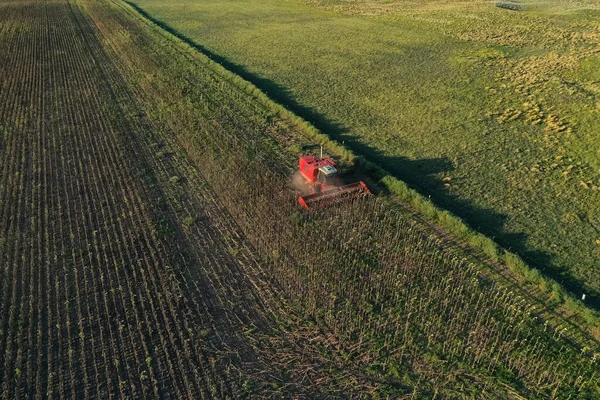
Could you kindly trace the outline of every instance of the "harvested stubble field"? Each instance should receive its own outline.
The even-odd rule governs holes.
[[[174,1],[138,0],[133,2],[162,23],[213,54],[214,58],[248,79],[271,96],[337,139],[408,183],[440,206],[463,218],[468,224],[524,258],[529,264],[559,282],[579,298],[583,294],[600,309],[600,276],[597,262],[600,257],[600,196],[598,131],[600,63],[598,56],[600,37],[600,6],[596,0],[518,1],[531,11],[513,11],[497,7],[492,0],[369,0],[250,0],[180,0]]]
[[[445,242],[396,205],[374,197],[316,213],[299,212],[289,182],[297,146],[308,140],[292,122],[270,111],[216,65],[144,19],[125,3],[108,1],[0,1],[0,266],[0,395],[4,398],[402,398],[519,398],[598,398],[598,353],[570,338],[565,327],[543,320],[531,300],[517,289],[492,280],[458,251],[444,251]]]

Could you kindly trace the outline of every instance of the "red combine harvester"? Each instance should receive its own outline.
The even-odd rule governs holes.
[[[366,184],[362,181],[350,184],[344,185],[340,177],[333,161],[329,158],[319,158],[312,156],[304,156],[299,159],[299,167],[301,175],[306,179],[305,183],[309,188],[309,194],[298,198],[300,205],[310,210],[321,208],[346,200],[372,194]]]

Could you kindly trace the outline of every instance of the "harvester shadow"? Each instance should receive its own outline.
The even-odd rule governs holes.
[[[378,149],[368,146],[351,136],[344,134],[337,137],[337,141],[342,141],[356,153],[363,155],[366,159],[374,161],[384,169],[392,176],[401,180],[425,197],[430,199],[436,206],[449,211],[459,217],[471,228],[491,238],[502,247],[513,253],[518,254],[529,266],[538,270],[544,275],[554,280],[578,298],[582,293],[586,294],[586,306],[600,311],[600,293],[585,287],[585,282],[574,277],[568,273],[566,268],[558,264],[552,254],[535,248],[531,244],[527,234],[521,232],[515,233],[506,230],[505,226],[508,216],[488,208],[480,207],[469,201],[452,194],[445,186],[454,184],[444,180],[444,175],[454,170],[451,160],[445,158],[423,159],[412,160],[405,157],[387,156],[381,153]]]
[[[557,264],[551,254],[533,248],[529,245],[528,236],[523,233],[508,232],[505,228],[507,216],[489,209],[482,208],[469,201],[451,194],[445,187],[442,175],[455,169],[449,159],[441,158],[413,160],[406,157],[388,156],[376,149],[367,145],[351,134],[341,122],[330,119],[312,108],[298,102],[290,90],[269,79],[249,71],[245,67],[235,63],[213,52],[164,22],[157,19],[132,2],[125,0],[129,5],[146,18],[227,69],[253,84],[275,101],[309,122],[314,126],[354,152],[379,165],[392,176],[406,182],[410,187],[431,200],[435,205],[448,210],[459,217],[470,227],[493,239],[501,246],[521,256],[528,264],[559,283],[577,297],[586,292],[586,305],[600,312],[600,292],[584,288],[584,282],[566,273],[566,269]],[[360,171],[349,171],[349,179],[362,176]]]

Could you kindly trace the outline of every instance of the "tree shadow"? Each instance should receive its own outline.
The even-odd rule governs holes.
[[[257,87],[272,99],[309,122],[318,129],[354,152],[379,165],[391,175],[407,183],[410,187],[431,200],[436,206],[450,211],[459,217],[470,227],[493,239],[502,247],[521,256],[528,264],[559,283],[576,297],[580,297],[582,293],[586,292],[586,305],[600,312],[600,292],[585,288],[585,283],[568,274],[566,268],[557,265],[552,254],[536,249],[532,249],[528,244],[528,236],[524,233],[512,233],[505,230],[507,216],[490,209],[480,207],[469,201],[454,195],[444,187],[446,183],[440,175],[454,170],[452,162],[446,158],[412,160],[406,157],[387,156],[378,149],[367,145],[349,132],[342,123],[330,119],[313,108],[299,103],[290,90],[273,81],[251,72],[241,65],[235,63],[211,51],[162,21],[157,19],[131,1],[124,1],[146,18],[190,46]],[[350,170],[348,177],[360,176],[360,172]],[[317,146],[311,149],[314,154],[319,150]]]

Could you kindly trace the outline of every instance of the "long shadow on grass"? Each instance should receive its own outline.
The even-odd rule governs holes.
[[[554,279],[577,297],[583,292],[587,294],[586,305],[600,311],[600,292],[584,288],[584,282],[565,273],[566,269],[555,264],[552,254],[529,248],[527,234],[506,232],[504,228],[507,216],[488,209],[477,207],[473,203],[452,195],[444,188],[444,182],[438,177],[439,173],[452,171],[453,167],[449,161],[443,159],[413,160],[403,157],[387,157],[378,150],[368,146],[349,134],[348,130],[340,123],[329,119],[312,108],[299,104],[289,90],[275,82],[248,71],[247,69],[209,50],[162,21],[158,20],[134,3],[123,0],[147,19],[244,79],[250,82],[264,92],[273,100],[283,105],[356,153],[376,162],[395,177],[404,181],[439,207],[449,210],[461,218],[471,227],[495,240],[499,245],[519,255],[531,266],[536,268],[546,275]]]

